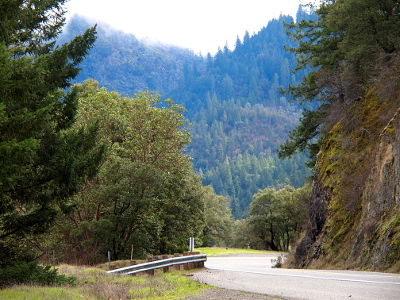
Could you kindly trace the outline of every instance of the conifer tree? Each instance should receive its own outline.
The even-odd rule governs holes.
[[[317,20],[310,19],[302,21],[298,24],[288,24],[287,31],[292,38],[299,43],[298,47],[289,48],[290,52],[295,53],[297,60],[297,71],[309,68],[312,70],[299,85],[289,86],[288,90],[292,97],[301,104],[307,104],[315,100],[319,103],[314,110],[305,109],[299,126],[289,133],[289,139],[280,148],[279,153],[280,157],[290,157],[296,152],[308,149],[313,160],[319,150],[318,137],[329,131],[340,118],[344,117],[349,108],[357,101],[361,101],[375,75],[378,64],[384,64],[388,66],[393,63],[394,53],[398,52],[400,31],[399,2],[394,0],[341,0],[333,1],[327,0],[316,10]]]
[[[78,65],[95,42],[95,27],[91,28],[68,43],[56,47],[56,39],[64,24],[64,0],[20,0],[20,1],[0,1],[0,166],[0,267],[9,266],[14,260],[29,260],[35,257],[28,247],[22,246],[21,241],[35,235],[44,233],[48,230],[60,209],[68,210],[67,201],[69,197],[79,190],[80,184],[86,179],[95,175],[104,150],[102,146],[97,146],[97,126],[88,127],[70,128],[74,122],[77,105],[76,93],[63,91],[79,71]]]

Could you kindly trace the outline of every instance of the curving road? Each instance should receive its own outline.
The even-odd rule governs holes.
[[[226,257],[208,257],[204,270],[194,273],[194,279],[207,284],[221,288],[262,294],[287,299],[321,300],[330,299],[395,300],[400,300],[400,274],[395,274],[371,272],[347,271],[316,270],[283,269],[271,268],[271,256],[254,256],[248,257],[228,256]]]

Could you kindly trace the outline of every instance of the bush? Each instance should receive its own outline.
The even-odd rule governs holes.
[[[69,285],[76,285],[76,278],[71,276],[67,276],[62,274],[58,274],[58,269],[53,268],[49,265],[42,266],[37,263],[39,262],[27,262],[17,261],[19,262],[14,262],[13,266],[0,270],[0,288],[7,286],[18,284],[35,285],[48,285],[52,286]]]
[[[273,268],[281,268],[283,263],[283,258],[282,256],[278,256],[277,259],[271,259],[272,267]]]

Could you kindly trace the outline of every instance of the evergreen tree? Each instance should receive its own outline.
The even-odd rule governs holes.
[[[313,69],[298,86],[289,86],[288,92],[302,105],[317,100],[319,106],[315,109],[305,109],[300,120],[300,125],[289,134],[289,138],[281,147],[279,153],[281,157],[288,157],[299,151],[308,149],[313,160],[319,150],[317,137],[323,137],[324,133],[329,131],[336,122],[343,117],[355,102],[362,100],[370,82],[376,75],[377,65],[381,64],[389,66],[393,63],[393,54],[398,51],[400,31],[400,6],[397,0],[339,0],[335,1],[323,1],[322,5],[316,10],[317,20],[304,20],[297,24],[288,24],[288,33],[294,40],[299,42],[299,47],[287,48],[297,56],[297,70]]]
[[[65,93],[63,89],[68,87],[70,82],[79,72],[78,66],[95,41],[95,26],[64,45],[55,48],[55,41],[64,23],[64,1],[44,0],[20,1],[2,1],[0,13],[0,194],[0,267],[9,266],[13,260],[29,260],[36,254],[23,244],[24,240],[47,231],[52,224],[60,208],[66,211],[68,198],[78,191],[81,183],[95,175],[104,150],[102,146],[96,146],[97,138],[97,126],[71,128],[74,122],[77,105],[76,92]]]

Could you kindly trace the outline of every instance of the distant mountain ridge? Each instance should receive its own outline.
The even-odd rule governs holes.
[[[114,29],[109,25],[100,22],[97,26],[97,40],[94,47],[81,65],[82,70],[74,82],[81,82],[88,78],[92,78],[98,81],[101,85],[111,90],[117,91],[123,95],[128,95],[148,89],[156,91],[162,95],[166,94],[177,87],[178,82],[182,80],[184,62],[198,62],[202,60],[189,50],[170,45],[147,43],[139,40],[132,34],[128,34]],[[84,18],[78,15],[74,15],[69,21],[60,39],[61,42],[68,40],[75,35],[94,25]]]
[[[139,40],[133,35],[114,30],[107,25],[99,24],[96,45],[82,64],[82,71],[76,81],[81,82],[90,77],[99,81],[100,85],[126,96],[147,89],[156,91],[164,98],[170,98],[187,109],[186,117],[193,123],[190,129],[194,138],[187,150],[192,157],[194,167],[203,178],[203,183],[212,185],[217,193],[227,196],[230,200],[234,216],[239,219],[245,216],[253,195],[260,189],[270,186],[281,187],[288,184],[298,187],[303,185],[309,172],[305,165],[307,157],[304,153],[290,160],[281,160],[277,158],[276,149],[286,138],[288,132],[297,124],[300,114],[300,107],[290,103],[279,92],[279,87],[296,84],[303,74],[294,75],[291,71],[295,66],[295,61],[284,49],[284,45],[292,46],[293,42],[286,35],[283,22],[293,22],[293,17],[283,16],[271,21],[255,35],[250,36],[247,32],[241,41],[238,37],[235,49],[231,50],[226,46],[213,57],[209,54],[205,58],[195,54],[190,50],[168,45],[146,43]],[[76,16],[68,22],[62,41],[78,34],[91,25],[83,18]],[[299,9],[297,18],[310,17]]]

